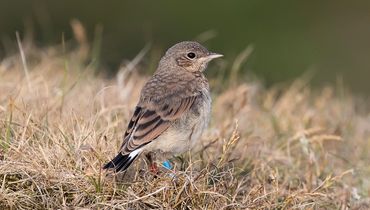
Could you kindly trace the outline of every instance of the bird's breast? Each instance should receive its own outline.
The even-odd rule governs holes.
[[[146,146],[145,150],[154,151],[158,151],[164,153],[169,153],[174,155],[182,153],[192,148],[199,141],[201,136],[203,132],[207,127],[210,119],[211,109],[211,98],[208,89],[205,89],[202,93],[200,97],[194,102],[194,106],[190,109],[188,113],[184,114],[181,118],[177,120],[161,135],[155,140]]]

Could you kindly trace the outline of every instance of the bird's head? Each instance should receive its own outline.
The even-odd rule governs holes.
[[[208,63],[215,58],[222,57],[223,55],[211,52],[208,51],[205,47],[200,44],[196,42],[190,41],[185,41],[176,44],[167,50],[166,54],[162,58],[160,63],[166,66],[170,65],[172,66],[174,65],[183,69],[190,72],[203,72],[206,68]]]

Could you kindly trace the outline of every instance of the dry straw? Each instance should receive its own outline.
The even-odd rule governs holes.
[[[176,162],[176,169],[170,172],[162,171],[157,177],[149,173],[145,162],[139,161],[124,176],[107,173],[101,170],[102,164],[111,158],[119,148],[124,129],[137,101],[140,88],[146,80],[134,70],[141,68],[139,60],[132,62],[125,68],[118,75],[118,80],[95,76],[76,54],[85,56],[86,52],[63,52],[56,47],[42,50],[36,48],[23,52],[19,39],[21,55],[5,58],[0,65],[0,209],[53,209],[82,207],[92,209],[147,209],[151,208],[206,209],[326,209],[369,208],[370,170],[368,163],[370,156],[370,114],[357,108],[366,105],[358,102],[349,92],[338,95],[333,87],[327,87],[316,92],[309,87],[305,80],[299,79],[289,86],[264,90],[257,82],[241,83],[214,96],[213,120],[210,127],[191,156],[186,154]],[[32,56],[34,60],[26,65],[26,56]],[[28,76],[24,79],[23,68]],[[175,173],[175,178],[170,177],[170,173]],[[64,69],[68,60],[68,71]]]

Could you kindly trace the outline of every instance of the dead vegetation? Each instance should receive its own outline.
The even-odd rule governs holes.
[[[4,59],[0,65],[0,209],[49,209],[81,207],[95,209],[146,209],[150,208],[183,209],[369,209],[370,178],[370,122],[369,105],[357,99],[341,87],[326,87],[314,92],[304,79],[298,79],[289,85],[264,89],[257,82],[241,83],[223,88],[214,97],[212,123],[195,150],[183,156],[183,161],[176,161],[176,170],[171,172],[164,171],[156,177],[149,172],[143,161],[138,161],[124,177],[106,173],[101,170],[102,165],[117,152],[125,127],[139,96],[139,91],[146,79],[135,72],[139,58],[125,65],[113,79],[95,75],[94,67],[81,60],[81,54],[86,57],[86,51],[68,52],[54,47],[49,49],[25,48],[26,57],[18,55]],[[218,80],[211,80],[213,89],[217,90]]]

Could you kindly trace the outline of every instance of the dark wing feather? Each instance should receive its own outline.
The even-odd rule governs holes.
[[[124,135],[124,140],[125,140],[128,135],[129,137],[129,135],[132,131],[136,125],[141,115],[141,109],[142,111],[141,107],[138,107],[138,105],[135,109],[134,113],[128,125],[128,127]],[[124,143],[126,142],[122,142]]]
[[[191,109],[195,101],[198,96],[192,96],[185,98],[181,99],[175,102],[161,103],[163,104],[153,103],[142,105],[137,107],[131,120],[128,126],[121,149],[121,154],[127,154],[149,143],[154,140],[165,131],[167,130],[174,121],[178,119]]]

